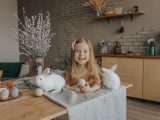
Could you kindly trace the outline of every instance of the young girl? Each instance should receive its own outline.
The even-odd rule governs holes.
[[[67,84],[66,86],[72,90],[76,91],[77,92],[91,92],[97,90],[101,87],[101,82],[100,69],[96,63],[94,54],[92,45],[90,41],[86,38],[82,38],[77,40],[72,43],[71,60],[70,66],[68,68],[65,73],[65,79],[67,80]],[[83,86],[77,86],[78,83],[80,79],[84,79],[86,82],[87,83]]]

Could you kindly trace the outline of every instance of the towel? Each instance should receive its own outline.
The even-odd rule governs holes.
[[[64,88],[64,90],[62,92],[54,94],[49,92],[45,92],[44,95],[48,98],[57,103],[63,106],[68,109],[68,114],[69,120],[126,120],[126,88],[122,86],[119,89],[115,90],[110,89],[106,88],[100,89],[96,91],[87,93],[77,93],[73,91],[68,89],[69,88]]]

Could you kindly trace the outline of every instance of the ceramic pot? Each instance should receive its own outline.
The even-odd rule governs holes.
[[[120,54],[121,52],[121,45],[117,40],[114,45],[113,52],[115,54]]]
[[[44,59],[42,58],[34,58],[30,57],[29,62],[30,67],[29,72],[29,73],[31,76],[39,74],[38,73],[38,66],[42,66],[42,71],[44,68]]]

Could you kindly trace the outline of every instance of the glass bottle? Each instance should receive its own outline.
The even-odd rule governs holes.
[[[149,51],[149,55],[155,55],[155,44],[152,40],[152,42],[150,42]]]

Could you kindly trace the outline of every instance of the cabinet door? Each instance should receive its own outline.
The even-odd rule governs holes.
[[[142,88],[143,72],[143,59],[135,58],[118,58],[118,73],[120,76],[122,82],[125,82],[133,84],[133,86],[127,90],[127,96],[139,98],[142,98]]]
[[[118,58],[114,57],[102,57],[102,67],[107,68],[111,68],[113,65],[118,63]]]
[[[158,59],[144,59],[144,79],[143,84],[144,82],[143,87],[143,98],[146,99],[160,102],[160,60]]]

